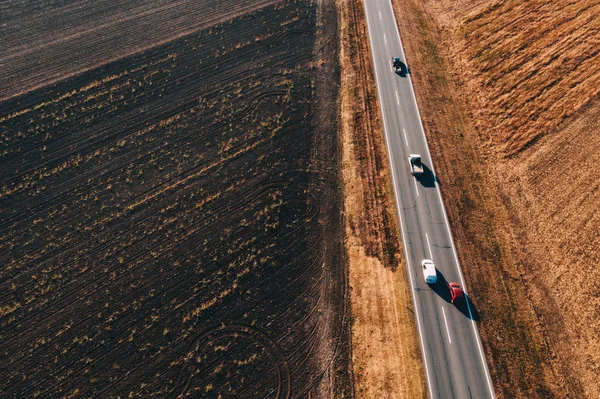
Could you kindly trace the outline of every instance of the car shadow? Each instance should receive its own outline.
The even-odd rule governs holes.
[[[406,77],[409,73],[410,75],[410,71],[405,63],[401,62],[396,72],[400,77]]]
[[[466,317],[477,322],[480,320],[480,315],[476,307],[472,301],[466,293],[464,293],[464,300],[451,304],[457,309]],[[449,287],[449,283],[441,272],[437,269],[437,282],[434,284],[429,284],[432,290],[442,299],[447,303],[451,303],[451,300]]]
[[[434,188],[437,181],[438,185],[443,186],[437,177],[430,168],[429,168],[424,164],[422,164],[423,169],[423,173],[416,178],[423,187],[432,188],[433,186]]]
[[[435,284],[429,284],[433,291],[439,296],[446,302],[450,302],[451,299],[447,281],[441,272],[437,269],[437,280]]]
[[[456,308],[466,317],[477,322],[480,321],[480,315],[476,307],[470,298],[465,292],[465,298],[463,303],[456,304]]]

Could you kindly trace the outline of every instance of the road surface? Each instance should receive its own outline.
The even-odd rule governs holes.
[[[476,311],[468,304],[458,308],[451,304],[446,282],[456,281],[465,286],[423,128],[410,77],[410,65],[406,61],[390,0],[364,0],[378,90],[391,168],[397,208],[400,219],[405,252],[427,379],[427,383],[431,398],[495,398],[493,386],[475,323]],[[423,258],[433,259],[438,269],[438,283],[429,287],[424,281],[420,263]],[[411,176],[407,157],[412,153],[421,154],[425,168],[425,175],[418,179]],[[391,57],[399,57],[408,67],[408,73],[394,73],[391,62]]]

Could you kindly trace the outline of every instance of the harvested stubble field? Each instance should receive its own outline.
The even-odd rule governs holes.
[[[505,2],[492,2],[466,16],[461,33],[464,37],[464,50],[475,73],[472,83],[478,85],[478,96],[485,107],[481,108],[482,114],[477,116],[478,126],[507,155],[514,154],[552,132],[564,121],[577,114],[580,109],[597,97],[600,92],[600,4],[595,1],[563,1],[549,2],[538,0],[530,2],[509,1]]]
[[[351,394],[346,272],[344,268],[336,128],[337,34],[335,10],[330,2],[290,0],[270,3],[255,10],[41,88],[16,96],[9,95],[29,89],[29,81],[18,87],[13,69],[3,69],[0,82],[9,98],[0,103],[0,162],[2,166],[0,193],[0,376],[3,397],[25,398],[94,397],[169,397],[238,398],[345,397]],[[55,20],[80,22],[62,2],[46,4]],[[126,3],[100,2],[114,12],[130,13]],[[23,78],[44,75],[44,64],[23,72]],[[93,19],[92,4],[83,3],[79,11]],[[84,48],[89,37],[83,34],[75,53]],[[211,11],[214,2],[198,2]],[[110,40],[105,39],[105,53],[111,51]]]
[[[485,105],[482,113],[475,116],[490,155],[491,187],[497,189],[509,227],[503,231],[510,245],[511,266],[518,274],[534,316],[532,325],[526,325],[539,336],[543,355],[545,389],[535,393],[540,397],[596,398],[600,396],[598,377],[600,373],[600,236],[599,194],[600,176],[599,118],[600,108],[600,5],[597,1],[579,0],[570,2],[516,1],[487,5],[465,16],[464,47],[471,50],[466,61],[480,78],[474,80],[472,90],[479,90],[478,103]]]
[[[598,377],[600,370],[600,271],[599,267],[600,229],[599,207],[600,160],[600,101],[600,6],[595,1],[437,1],[395,0],[408,58],[436,166],[445,183],[443,190],[467,282],[481,315],[480,329],[499,398],[596,398],[600,395]]]

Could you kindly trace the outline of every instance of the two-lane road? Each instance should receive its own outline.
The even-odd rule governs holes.
[[[429,391],[432,398],[495,398],[494,391],[471,308],[465,305],[461,310],[450,303],[446,282],[457,281],[464,287],[464,282],[428,147],[409,74],[402,76],[392,70],[391,57],[398,57],[407,65],[390,0],[364,0],[372,52],[396,199],[416,316]],[[424,281],[420,261],[425,258],[430,258],[435,262],[438,272],[438,284],[429,287]],[[407,156],[413,152],[421,155],[426,168],[424,177],[416,180],[410,173]]]

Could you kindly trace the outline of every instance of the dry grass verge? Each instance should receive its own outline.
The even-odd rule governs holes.
[[[353,322],[352,343],[356,398],[418,398],[426,396],[425,380],[408,283],[406,266],[400,251],[399,229],[396,215],[383,134],[380,118],[363,6],[360,0],[345,1],[339,0],[341,39],[340,55],[342,71],[341,119],[343,147],[343,171],[345,187],[345,214]]]

